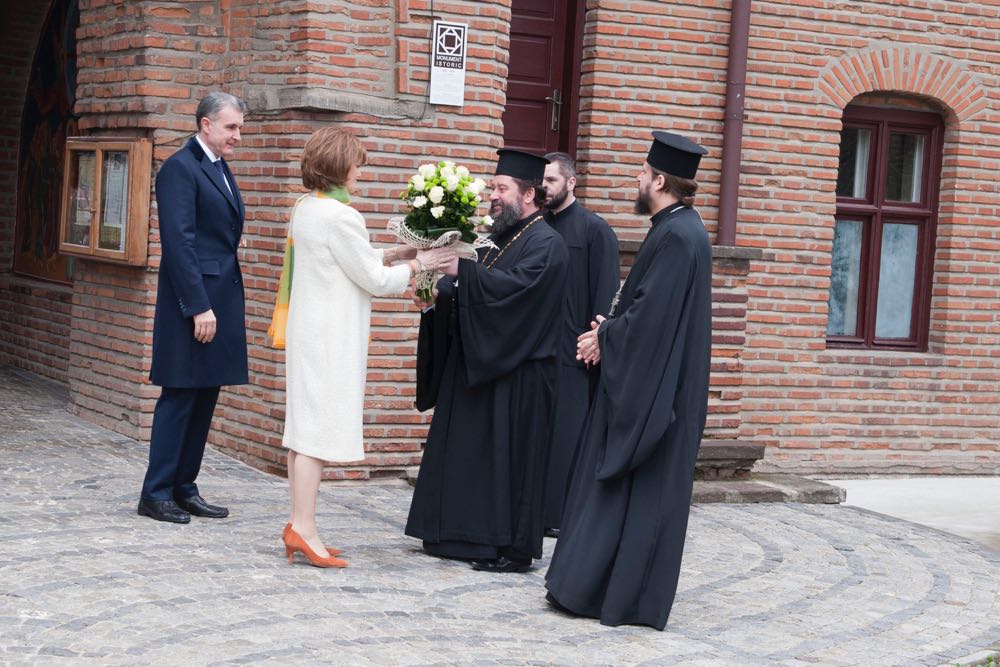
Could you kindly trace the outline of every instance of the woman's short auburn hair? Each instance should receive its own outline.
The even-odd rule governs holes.
[[[341,186],[346,184],[349,172],[353,166],[363,166],[367,160],[367,151],[356,136],[340,128],[332,127],[325,127],[312,134],[305,144],[301,160],[301,174],[303,186],[311,190],[327,190],[334,186]]]

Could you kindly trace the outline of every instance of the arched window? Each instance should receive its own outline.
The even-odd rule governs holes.
[[[837,186],[837,203],[827,330],[827,347],[848,347],[926,350],[940,175],[943,129],[942,119],[933,113],[848,105],[844,112]]]

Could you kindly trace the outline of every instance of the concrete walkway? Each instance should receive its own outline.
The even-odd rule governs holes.
[[[851,479],[823,480],[847,491],[846,503],[935,528],[967,538],[985,545],[1000,553],[1000,477],[948,476],[926,476],[920,477],[880,479]]]
[[[321,493],[321,529],[347,551],[352,567],[338,572],[285,563],[279,539],[285,513],[285,483],[211,451],[199,481],[208,500],[228,503],[233,515],[225,521],[195,519],[187,526],[166,525],[135,515],[136,496],[146,459],[143,445],[83,422],[66,413],[59,391],[29,375],[0,369],[0,663],[18,665],[526,665],[954,665],[1000,641],[1000,556],[980,545],[940,531],[852,507],[796,504],[694,505],[679,592],[665,632],[636,627],[611,628],[551,611],[544,600],[543,579],[547,558],[527,575],[485,575],[460,564],[424,557],[402,532],[411,490],[400,486],[325,486]]]

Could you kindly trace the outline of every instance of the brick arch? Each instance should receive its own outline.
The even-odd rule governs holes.
[[[955,61],[915,49],[901,48],[859,50],[830,64],[819,74],[817,86],[833,104],[842,109],[855,97],[864,93],[880,91],[895,91],[911,93],[938,99],[953,111],[959,122],[969,119],[988,105],[986,93],[981,84],[975,77],[963,71]]]

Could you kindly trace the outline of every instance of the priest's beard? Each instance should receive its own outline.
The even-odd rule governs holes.
[[[652,213],[649,188],[645,189],[640,187],[637,194],[633,209],[635,214],[644,215],[648,215]]]
[[[492,205],[490,211],[490,215],[494,221],[490,231],[496,234],[501,234],[515,226],[521,219],[523,215],[523,209],[519,202],[507,204],[497,199]]]
[[[545,204],[545,207],[553,211],[559,209],[565,202],[569,195],[568,187],[564,186],[560,191],[551,194]]]

